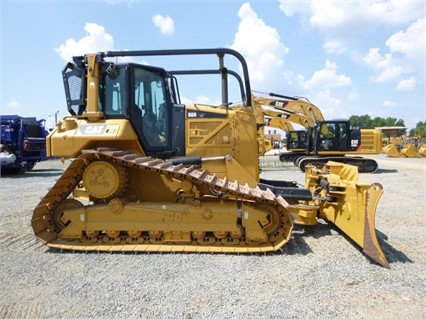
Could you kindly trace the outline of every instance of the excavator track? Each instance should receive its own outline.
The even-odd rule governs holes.
[[[32,227],[37,238],[50,248],[78,251],[92,251],[177,252],[258,253],[278,250],[289,240],[293,226],[287,203],[281,196],[275,196],[269,189],[265,190],[229,181],[225,178],[219,178],[194,166],[175,165],[167,161],[109,148],[99,148],[95,150],[84,150],[82,155],[72,161],[61,177],[41,200],[34,210],[32,220]],[[200,231],[196,229],[187,233],[174,228],[173,223],[165,224],[164,230],[137,229],[125,228],[126,221],[118,219],[114,229],[88,229],[84,227],[94,218],[98,224],[105,214],[115,219],[124,209],[142,214],[151,214],[152,206],[171,207],[189,204],[169,203],[144,203],[137,200],[130,202],[121,199],[118,193],[100,203],[90,202],[86,206],[70,196],[77,187],[81,186],[87,168],[98,163],[104,163],[95,169],[103,169],[103,164],[118,168],[119,176],[124,172],[122,168],[160,174],[167,178],[185,182],[189,181],[196,187],[209,188],[219,197],[208,196],[216,206],[225,200],[231,204],[224,209],[235,206],[235,211],[223,211],[224,216],[228,214],[239,215],[234,219],[238,221],[237,230],[232,232],[220,231]],[[176,220],[185,217],[180,212],[168,213],[155,211],[160,216],[173,215]],[[128,181],[125,177],[117,176],[119,189],[125,189]],[[68,239],[65,234],[69,226],[78,228]],[[265,212],[265,218],[249,221],[252,216],[258,216]],[[79,217],[72,222],[63,216],[68,214]],[[203,206],[202,198],[196,198],[196,202]],[[255,236],[247,236],[250,231]],[[134,221],[127,221],[128,226]],[[238,208],[242,210],[237,213]]]
[[[375,160],[367,158],[356,156],[330,156],[324,157],[308,156],[299,157],[294,163],[294,164],[299,167],[302,172],[305,172],[305,169],[308,164],[311,164],[318,168],[322,168],[327,162],[332,161],[354,166],[358,167],[358,172],[363,173],[372,173],[376,172],[378,168],[378,164]]]

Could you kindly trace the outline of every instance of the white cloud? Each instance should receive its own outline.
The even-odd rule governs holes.
[[[184,95],[181,91],[180,94],[181,103],[186,104],[184,105],[194,104],[193,100]]]
[[[281,11],[285,13],[286,16],[292,16],[298,13],[303,13],[308,14],[310,11],[310,2],[308,1],[297,1],[279,0],[280,4],[279,7]]]
[[[411,76],[407,79],[403,80],[398,83],[397,88],[398,91],[408,91],[414,89],[414,88],[416,85],[417,81],[416,77],[412,76]]]
[[[310,24],[315,27],[322,29],[335,28],[336,26],[344,24],[346,20],[351,19],[351,15],[347,16],[345,8],[348,6],[343,6],[338,3],[334,3],[329,0],[323,1],[311,1],[311,9]]]
[[[390,52],[382,56],[377,48],[370,49],[368,53],[364,58],[364,62],[376,71],[376,75],[372,79],[377,82],[383,82],[400,78],[403,73],[416,73],[420,78],[424,78],[425,68],[425,45],[424,43],[426,31],[426,18],[421,18],[409,25],[405,31],[399,31],[388,38],[385,44],[389,47]],[[413,76],[408,80],[404,80],[399,83],[397,87],[398,90],[408,90],[414,88],[417,81]]]
[[[384,57],[381,56],[379,48],[371,48],[368,53],[363,59],[364,62],[371,67],[380,68],[384,68],[388,66],[391,62],[392,58],[390,54]]]
[[[339,40],[337,39],[331,39],[325,41],[322,46],[326,53],[333,53],[340,54],[345,53],[347,50],[346,46]]]
[[[425,39],[426,31],[425,5],[423,1],[377,0],[349,1],[319,0],[297,1],[280,0],[280,9],[287,16],[296,16],[300,18],[300,22],[311,29],[318,30],[324,37],[322,47],[325,52],[338,54],[349,53],[354,57],[359,56],[357,52],[362,46],[375,40],[375,48],[370,48],[368,52],[363,59],[367,66],[374,70],[371,80],[378,83],[400,80],[396,90],[408,90],[413,88],[418,81],[423,81],[426,68],[426,52]],[[377,38],[382,34],[381,29],[394,31],[398,27],[402,28],[387,39]],[[306,87],[314,86],[314,76],[308,82],[299,76],[299,80]],[[404,74],[415,75],[415,79],[401,79]],[[378,48],[382,45],[386,45],[389,49]],[[322,74],[315,74],[319,77]]]
[[[405,32],[404,31],[400,31],[392,35],[386,42],[386,44],[389,48],[391,52],[403,54],[406,57],[407,61],[410,65],[409,67],[414,70],[424,75],[425,59],[425,53],[426,18],[424,18],[416,21],[409,25]]]
[[[380,53],[380,50],[377,48],[370,48],[368,54],[362,60],[371,68],[376,71],[376,75],[372,77],[373,81],[378,82],[384,82],[398,78],[403,72],[403,67],[394,63],[393,59],[391,54],[385,54],[383,57]]]
[[[196,96],[195,99],[191,99],[182,94],[181,95],[181,102],[186,105],[191,104],[206,104],[215,105],[219,105],[222,103],[219,101],[212,101],[212,99],[210,97],[203,95]]]
[[[406,31],[400,31],[391,36],[386,42],[386,44],[390,49],[391,52],[398,52],[404,54],[408,56],[413,56],[420,55],[422,49],[424,53],[425,45],[424,41],[426,22],[426,18],[424,18],[416,21],[409,26]]]
[[[363,28],[367,27],[363,24],[374,25],[378,25],[382,24],[389,25],[396,25],[409,22],[422,16],[422,12],[424,8],[422,2],[393,0],[383,1],[369,0],[371,1],[354,1],[348,2],[344,1],[322,0],[313,0],[311,3],[311,16],[310,21],[312,25],[322,29],[332,28],[352,25],[355,23]]]
[[[169,16],[164,16],[157,14],[151,19],[156,27],[160,28],[162,34],[167,35],[173,35],[175,30],[174,23],[173,19]]]
[[[338,68],[336,64],[331,62],[328,59],[325,63],[325,67],[321,70],[317,71],[312,75],[311,79],[305,81],[303,76],[299,76],[300,84],[306,89],[312,89],[320,87],[323,88],[341,87],[350,85],[352,82],[351,78],[345,75],[341,74],[337,74],[337,70]]]
[[[325,37],[323,47],[327,52],[342,53],[347,50],[347,46],[356,43],[355,39],[363,38],[379,26],[395,26],[411,22],[417,19],[424,17],[424,3],[420,1],[382,0],[358,1],[342,1],[324,0],[296,1],[280,0],[280,8],[283,13],[288,16],[299,14],[302,22],[323,33]]]
[[[197,96],[195,100],[195,103],[204,104],[209,104],[213,103],[211,102],[209,97],[202,95],[201,96]]]
[[[354,88],[349,92],[348,99],[350,101],[352,101],[357,102],[359,99],[359,94],[358,89]]]
[[[22,108],[22,104],[18,102],[16,98],[12,98],[6,103],[8,104],[6,104],[8,108],[14,109],[18,109]]]
[[[244,55],[249,69],[249,73],[252,81],[260,89],[263,87],[268,88],[266,81],[276,82],[270,78],[279,76],[282,82],[284,70],[283,71],[284,62],[283,58],[290,50],[285,47],[281,41],[280,36],[277,30],[267,25],[252,9],[249,3],[245,3],[240,8],[238,14],[240,22],[231,47]]]
[[[397,104],[395,101],[386,100],[383,102],[383,106],[387,108],[395,108]]]
[[[375,82],[386,82],[397,78],[402,74],[403,70],[402,66],[392,65],[388,68],[384,70],[376,77],[375,78]]]
[[[123,4],[128,4],[129,8],[130,7],[134,4],[136,0],[104,0],[105,2],[106,3],[114,5],[116,4],[120,4],[125,3]]]
[[[57,48],[55,48],[55,51],[60,54],[61,58],[67,62],[72,61],[72,57],[89,53],[95,53],[105,51],[113,50],[114,46],[114,40],[112,36],[106,32],[104,27],[95,23],[85,23],[84,30],[86,31],[87,35],[78,40],[75,40],[71,38],[67,40]]]
[[[313,95],[311,101],[315,101],[314,104],[318,106],[322,113],[325,119],[330,119],[343,118],[347,117],[345,111],[342,107],[342,101],[339,99],[332,96],[330,90],[323,90],[318,92]]]

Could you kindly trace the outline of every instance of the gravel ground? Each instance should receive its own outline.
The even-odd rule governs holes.
[[[426,158],[389,158],[378,154],[379,170],[376,174],[360,174],[360,182],[381,182],[385,190],[377,210],[376,225],[380,242],[390,263],[390,269],[383,268],[373,263],[342,235],[328,225],[321,223],[312,228],[297,228],[282,252],[264,255],[150,254],[69,253],[49,250],[35,239],[30,224],[33,208],[66,167],[58,161],[48,161],[37,164],[33,171],[20,176],[1,176],[0,184],[0,318],[391,318],[426,318],[426,254],[425,250],[426,172]],[[304,175],[293,167],[279,165],[264,170],[262,177],[294,180],[303,183]]]

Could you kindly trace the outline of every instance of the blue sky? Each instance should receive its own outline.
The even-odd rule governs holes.
[[[418,122],[426,120],[425,89],[426,6],[424,0],[390,1],[332,1],[326,0],[296,1],[272,0],[246,2],[233,0],[187,1],[124,1],[116,0],[94,1],[18,1],[4,0],[0,3],[1,17],[1,74],[0,93],[1,113],[47,118],[59,110],[59,117],[67,115],[61,75],[62,68],[72,55],[111,50],[139,50],[229,47],[238,50],[247,59],[253,90],[306,97],[320,108],[327,119],[346,118],[352,115],[364,115],[401,118],[410,129]],[[216,103],[218,98],[206,83],[194,80],[183,92],[185,102],[207,102]],[[146,63],[171,69],[181,69],[178,61],[147,59]],[[199,67],[205,62],[194,59],[185,62]]]

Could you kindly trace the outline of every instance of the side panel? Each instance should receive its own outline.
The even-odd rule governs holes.
[[[132,150],[136,152],[144,154],[139,142],[136,134],[128,120],[111,119],[109,120],[102,120],[94,122],[69,117],[60,122],[54,130],[50,134],[47,139],[47,150],[49,156],[68,157],[76,157],[85,149],[94,149],[100,146],[105,147],[113,147],[128,150]]]
[[[361,145],[359,151],[359,152],[369,154],[380,154],[382,149],[382,140],[381,131],[376,129],[361,129]]]
[[[184,156],[185,154],[185,105],[176,104],[172,106],[172,147],[175,156]]]
[[[231,109],[196,106],[191,105],[186,108],[187,123],[186,121],[186,156],[201,156],[203,159],[203,168],[216,173],[220,176],[226,176],[230,179],[237,175],[239,182],[242,182],[241,178],[245,177],[247,182],[252,183],[258,180],[259,172],[258,149],[256,118],[253,113],[242,108],[235,107]],[[235,171],[229,171],[229,160],[225,160],[227,155],[235,159]],[[239,171],[241,168],[244,172]]]
[[[380,154],[382,150],[382,138],[381,131],[377,129],[351,129],[351,147],[352,151],[347,154]]]

